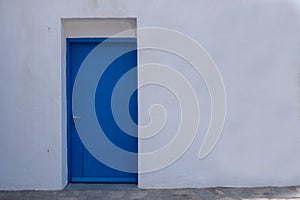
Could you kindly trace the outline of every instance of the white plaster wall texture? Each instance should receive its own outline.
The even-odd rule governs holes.
[[[149,51],[139,51],[139,63],[156,62],[170,65],[180,70],[191,82],[197,92],[197,96],[200,101],[201,117],[198,135],[191,147],[179,160],[167,168],[151,173],[139,175],[139,188],[171,188],[225,186],[283,186],[300,184],[300,161],[297,157],[300,147],[300,129],[297,108],[299,101],[297,94],[299,87],[298,83],[300,42],[300,2],[296,0],[255,0],[251,1],[237,0],[163,1],[130,0],[126,1],[116,0],[64,0],[47,1],[27,0],[0,1],[1,47],[0,81],[1,103],[0,128],[1,132],[0,149],[0,190],[40,189],[61,189],[67,184],[65,100],[65,76],[63,66],[62,29],[61,18],[137,17],[137,27],[152,26],[170,28],[187,34],[205,47],[218,66],[223,77],[227,93],[228,102],[227,117],[224,129],[220,139],[213,151],[203,160],[198,160],[198,152],[210,119],[210,103],[208,93],[201,77],[197,76],[188,64],[171,54]],[[177,125],[179,111],[177,103],[168,92],[150,86],[140,91],[140,116],[146,115],[149,104],[162,97],[167,102],[166,106],[171,114],[167,126],[160,135],[140,144],[142,152],[153,149],[172,138]]]

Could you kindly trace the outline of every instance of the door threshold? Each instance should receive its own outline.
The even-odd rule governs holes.
[[[139,188],[137,186],[137,184],[126,184],[104,183],[70,183],[63,189],[66,190],[139,190]]]

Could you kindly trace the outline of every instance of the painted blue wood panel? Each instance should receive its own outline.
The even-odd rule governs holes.
[[[101,39],[82,38],[78,39],[67,39],[67,77],[69,81],[67,84],[69,91],[67,99],[68,101],[68,117],[69,121],[68,132],[69,132],[68,137],[69,173],[71,182],[120,182],[137,183],[137,173],[126,173],[111,168],[105,165],[93,157],[86,149],[80,140],[73,122],[71,108],[71,104],[72,88],[78,71],[81,64],[89,53],[93,49],[105,39]],[[115,85],[122,75],[137,65],[137,51],[132,51],[121,56],[112,63],[105,71],[98,84],[98,85],[95,97],[95,108],[99,123],[107,137],[116,145],[128,151],[137,152],[138,148],[138,144],[137,137],[133,137],[123,132],[117,125],[114,120],[110,106],[112,92]],[[115,38],[107,47],[107,52],[113,53],[114,49],[121,48],[127,45],[130,45],[136,49],[136,43],[135,39],[124,38],[120,39]],[[131,98],[128,107],[131,116],[134,121],[137,122],[137,91]],[[117,160],[118,165],[122,165],[126,163],[126,159],[122,160]],[[131,80],[129,84],[137,85],[137,76],[135,79]],[[137,135],[137,128],[134,133],[130,134]],[[113,160],[115,155],[110,155]],[[101,55],[99,55],[99,60],[101,60]],[[137,165],[137,158],[136,160],[136,167]]]

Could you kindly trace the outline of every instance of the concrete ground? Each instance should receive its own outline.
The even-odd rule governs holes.
[[[32,199],[41,199],[52,200],[56,199],[61,200],[85,200],[100,199],[107,200],[120,199],[124,200],[129,199],[159,200],[166,199],[170,200],[171,199],[215,199],[226,200],[239,199],[256,200],[260,199],[264,200],[269,199],[300,199],[300,186],[296,187],[285,187],[281,188],[275,187],[253,188],[219,188],[197,189],[182,189],[160,190],[144,190],[138,189],[134,186],[121,185],[117,186],[93,185],[88,185],[75,184],[67,186],[67,188],[61,191],[0,191],[0,199],[6,200],[23,199],[21,200]]]

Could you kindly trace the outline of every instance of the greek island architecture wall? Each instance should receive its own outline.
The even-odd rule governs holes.
[[[291,186],[300,184],[300,175],[298,154],[300,146],[299,101],[300,2],[296,0],[209,1],[203,0],[182,1],[108,0],[64,0],[42,1],[32,0],[0,1],[1,46],[0,83],[1,100],[0,131],[0,190],[56,190],[63,189],[69,182],[68,158],[67,65],[67,38],[106,38],[111,37],[133,39],[137,46],[137,83],[140,87],[137,92],[138,112],[138,149],[137,184],[139,188],[197,188],[223,186],[246,187],[271,186]],[[112,98],[118,98],[118,94],[112,94]],[[112,115],[119,115],[114,112],[112,107]]]

